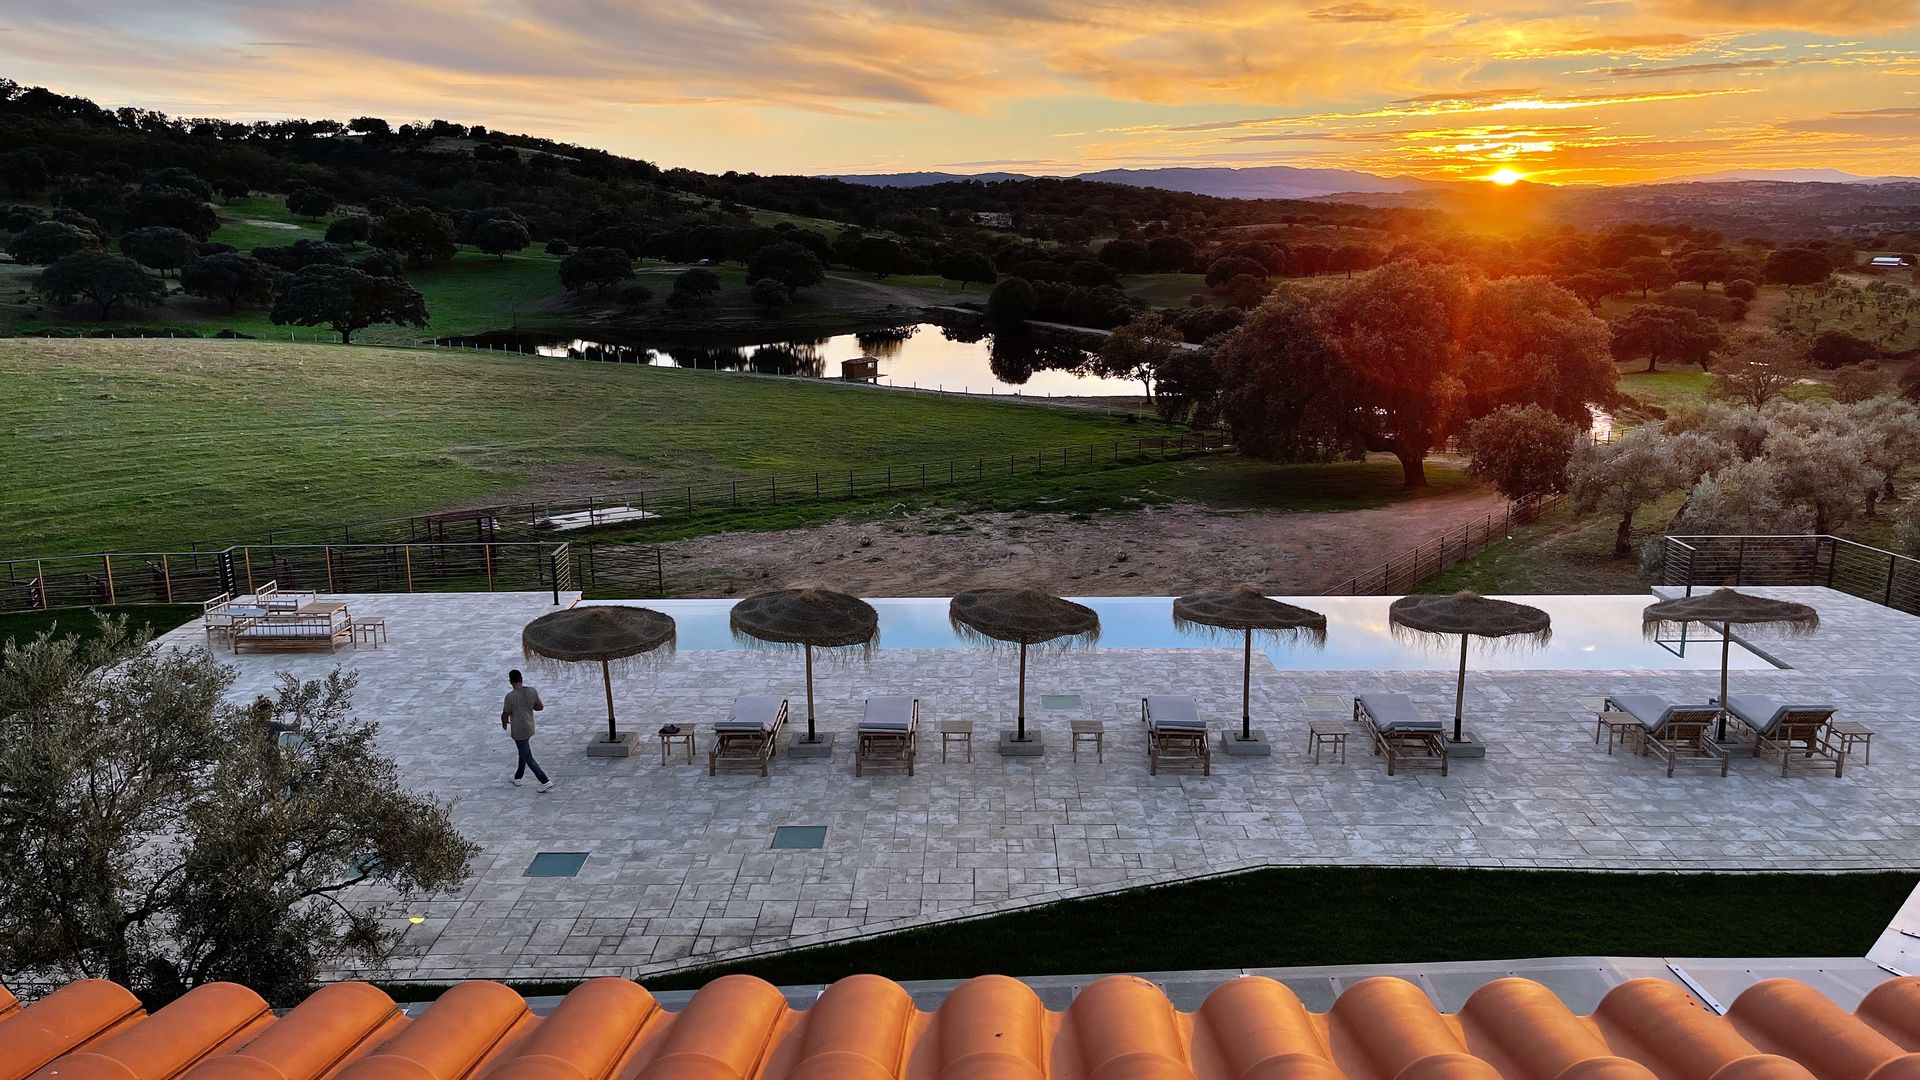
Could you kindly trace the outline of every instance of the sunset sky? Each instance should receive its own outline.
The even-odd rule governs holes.
[[[1291,164],[1452,178],[1486,177],[1504,166],[1544,182],[1620,182],[1738,167],[1832,167],[1865,174],[1920,173],[1920,0],[1488,0],[1454,7],[1443,0],[928,0],[873,4],[836,0],[419,0],[395,3],[192,0],[11,0],[0,14],[0,75],[117,105],[134,104],[178,115],[443,118],[589,144],[671,165],[764,172],[991,171],[1063,173],[1122,166]]]

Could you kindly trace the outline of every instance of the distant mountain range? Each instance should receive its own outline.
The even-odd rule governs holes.
[[[1875,185],[1914,182],[1920,178],[1908,176],[1864,176],[1830,168],[1804,168],[1800,169],[1732,169],[1700,174],[1671,177],[1657,182],[1662,184],[1677,183],[1713,183],[1757,181],[1799,183],[1829,183]]]
[[[1227,198],[1258,199],[1307,199],[1347,193],[1381,194],[1432,190],[1447,185],[1403,176],[1385,177],[1353,170],[1267,166],[1253,167],[1184,167],[1137,169],[1114,169],[1077,174],[1074,179],[1167,190]],[[941,172],[913,172],[888,174],[841,175],[826,177],[861,185],[910,188],[950,182],[992,182],[1038,178],[1025,174],[1003,172],[960,174]]]
[[[1180,167],[1104,170],[1077,174],[1072,178],[1228,198],[1253,199],[1312,199],[1340,195],[1380,195],[1443,191],[1459,183],[1437,182],[1404,176],[1383,176],[1354,170],[1281,166],[1249,167]],[[1862,176],[1836,169],[1809,168],[1805,169],[1734,169],[1668,178],[1645,185],[1620,185],[1627,187],[1675,184],[1754,182],[1817,183],[1876,185],[1916,182],[1916,177]],[[1005,172],[963,174],[935,171],[839,175],[824,178],[870,186],[911,188],[951,182],[995,182],[1038,178],[1028,174]]]

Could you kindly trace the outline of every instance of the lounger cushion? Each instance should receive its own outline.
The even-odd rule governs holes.
[[[1437,733],[1444,731],[1442,722],[1424,717],[1408,695],[1396,693],[1373,693],[1360,695],[1358,699],[1364,711],[1378,729],[1385,732]]]
[[[1729,694],[1727,698],[1728,711],[1736,716],[1749,727],[1763,735],[1770,734],[1790,713],[1823,712],[1830,715],[1834,711],[1831,707],[1806,704],[1790,704],[1772,696],[1759,694]]]
[[[1668,701],[1659,694],[1612,694],[1607,699],[1615,711],[1625,712],[1637,720],[1649,731],[1660,731],[1677,711],[1713,711],[1716,707],[1708,704],[1676,704]]]
[[[773,695],[749,695],[735,698],[727,718],[714,724],[715,731],[728,732],[772,731],[780,709],[787,699]]]
[[[915,699],[910,696],[884,696],[866,699],[863,718],[857,730],[875,732],[906,732],[912,729]]]
[[[1206,725],[1199,715],[1196,702],[1192,697],[1183,695],[1149,695],[1146,699],[1146,714],[1151,730],[1184,731],[1205,731]]]

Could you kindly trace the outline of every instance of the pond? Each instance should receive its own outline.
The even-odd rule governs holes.
[[[524,351],[547,356],[676,367],[786,375],[840,378],[842,362],[864,357],[877,359],[879,385],[975,393],[1018,394],[1033,396],[1144,396],[1144,389],[1138,381],[1104,378],[1080,373],[1090,354],[1084,348],[1056,337],[994,334],[966,328],[919,322],[884,330],[729,347],[667,349],[580,339],[499,335],[442,339],[440,345]]]

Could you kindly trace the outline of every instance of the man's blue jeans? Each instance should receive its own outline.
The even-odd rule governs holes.
[[[514,739],[518,760],[518,767],[514,775],[515,780],[523,778],[527,770],[531,769],[536,779],[544,785],[549,779],[532,755],[529,739]]]

